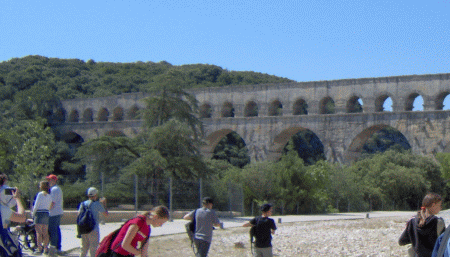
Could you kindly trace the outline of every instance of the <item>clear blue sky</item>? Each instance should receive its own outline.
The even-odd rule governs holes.
[[[196,0],[178,1],[132,1],[45,1],[1,0],[0,5],[0,61],[6,61],[12,58],[30,55],[41,55],[46,57],[88,59],[107,62],[166,61],[174,65],[201,63],[218,65],[229,70],[261,72],[300,81],[334,80],[339,79],[420,74],[450,73],[450,0],[406,1],[347,0],[343,1],[302,0],[282,1],[238,1],[230,0],[200,1]]]

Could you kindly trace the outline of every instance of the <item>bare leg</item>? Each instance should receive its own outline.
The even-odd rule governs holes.
[[[43,236],[44,232],[43,230],[45,225],[43,224],[35,224],[36,234],[37,238],[37,242],[38,250],[41,251],[43,250]]]
[[[43,225],[43,231],[42,229],[43,237],[43,246],[45,250],[48,250],[49,241],[48,226],[49,225]]]

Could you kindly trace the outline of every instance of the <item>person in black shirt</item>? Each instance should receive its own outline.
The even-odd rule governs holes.
[[[277,228],[273,219],[269,218],[272,214],[272,204],[264,204],[261,206],[262,216],[260,217],[256,217],[251,220],[243,225],[245,227],[254,226],[254,233],[256,240],[255,244],[256,246],[255,257],[273,257],[272,248],[272,243],[271,245],[272,236]]]
[[[399,246],[410,244],[413,246],[408,250],[408,256],[431,257],[437,238],[445,231],[445,224],[443,219],[436,216],[441,210],[442,198],[440,195],[433,193],[428,193],[423,200],[421,209],[413,218],[408,221],[405,229],[399,239]]]

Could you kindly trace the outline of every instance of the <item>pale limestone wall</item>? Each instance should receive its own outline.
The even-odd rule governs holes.
[[[252,161],[271,160],[278,158],[282,148],[289,138],[300,129],[308,129],[315,133],[323,143],[327,159],[331,161],[346,162],[359,154],[359,147],[369,135],[386,126],[394,127],[405,135],[412,147],[413,153],[428,154],[447,150],[449,140],[447,132],[450,127],[448,121],[449,111],[436,111],[444,96],[450,93],[450,74],[436,74],[434,75],[418,75],[395,77],[352,79],[329,81],[290,83],[271,85],[252,85],[236,87],[209,88],[189,90],[197,99],[200,105],[204,103],[211,104],[213,111],[212,118],[203,120],[205,127],[205,138],[211,143],[201,150],[209,157],[219,139],[232,131],[238,133],[244,140],[249,150]],[[84,110],[91,108],[95,116],[102,107],[109,110],[108,122],[82,122],[61,124],[56,128],[62,133],[75,132],[85,139],[94,138],[105,134],[112,130],[121,131],[131,138],[139,133],[142,121],[111,121],[112,112],[117,106],[123,108],[125,117],[133,106],[144,108],[143,98],[149,95],[139,93],[90,99],[78,99],[62,101],[62,105],[68,116],[71,110],[78,110],[81,117]],[[405,111],[411,95],[421,95],[424,100],[424,112]],[[319,115],[320,101],[326,97],[330,97],[334,100],[337,114]],[[393,101],[393,112],[375,112],[377,103],[382,96],[389,96]],[[349,100],[355,96],[363,100],[363,113],[346,113]],[[308,115],[292,115],[294,101],[301,98],[308,104]],[[269,105],[276,100],[281,101],[283,108],[283,116],[268,116]],[[258,106],[258,117],[243,117],[246,104],[253,100]],[[235,117],[221,118],[222,105],[226,102],[232,103],[235,110]]]
[[[354,154],[359,154],[363,143],[375,132],[387,126],[397,129],[404,135],[412,147],[412,151],[418,154],[428,154],[445,151],[450,141],[450,111],[426,111],[422,112],[388,112],[368,114],[309,115],[305,116],[250,118],[220,119],[220,123],[213,119],[205,120],[206,134],[211,134],[216,131],[235,131],[244,139],[250,154],[252,161],[271,160],[279,158],[282,149],[289,139],[293,135],[301,129],[307,129],[315,133],[324,145],[324,150],[327,160],[334,162],[349,162]],[[204,154],[212,153],[214,147],[212,146],[208,149],[203,149]],[[277,138],[285,139],[277,142]]]

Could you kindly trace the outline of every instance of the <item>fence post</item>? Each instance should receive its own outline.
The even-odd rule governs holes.
[[[102,195],[100,196],[104,197],[104,172],[101,172],[101,189]]]
[[[230,216],[232,216],[232,212],[231,201],[231,194],[232,194],[231,190],[232,192],[231,187],[231,183],[228,183],[228,192],[229,204],[229,208]]]
[[[135,184],[135,211],[137,215],[138,209],[138,181],[137,174],[134,174]]]
[[[243,187],[242,184],[240,188],[241,190],[241,204],[242,202],[241,207],[242,205],[241,209],[242,208],[241,216],[245,216],[245,211],[244,200],[244,196]]]
[[[170,187],[169,196],[169,209],[170,217],[170,221],[173,221],[172,217],[173,215],[173,205],[172,201],[173,197],[173,180],[171,176],[169,179],[169,189]]]
[[[254,207],[254,200],[252,199],[251,211],[251,215],[253,218],[254,214],[254,209],[253,211]]]
[[[202,205],[203,192],[202,183],[202,178],[200,178],[199,181],[199,209]]]

